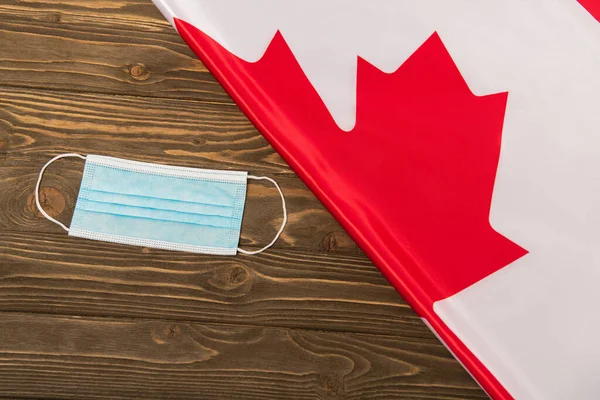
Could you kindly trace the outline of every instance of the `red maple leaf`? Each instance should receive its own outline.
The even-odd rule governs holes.
[[[508,393],[433,311],[433,302],[449,297],[522,257],[528,252],[494,230],[488,221],[500,149],[507,93],[478,97],[471,92],[438,35],[434,34],[393,74],[384,73],[364,60],[358,59],[357,94],[357,118],[355,128],[348,133],[339,129],[325,105],[306,76],[280,33],[276,34],[262,58],[257,63],[249,63],[233,55],[199,30],[183,21],[175,19],[176,27],[184,39],[215,75],[256,126],[352,236],[415,310],[429,322],[485,389],[496,398],[509,399]]]
[[[489,223],[490,206],[499,156],[507,93],[478,97],[471,92],[438,35],[434,34],[396,71],[390,74],[381,71],[362,59],[358,59],[357,96],[357,118],[355,128],[349,132],[341,130],[303,71],[280,33],[276,34],[262,58],[258,62],[249,63],[233,55],[196,28],[176,19],[177,28],[187,42],[212,70],[227,71],[216,74],[221,82],[268,140],[316,194],[383,272],[419,312],[424,307],[430,309],[435,301],[449,297],[521,257],[526,251],[494,230]]]

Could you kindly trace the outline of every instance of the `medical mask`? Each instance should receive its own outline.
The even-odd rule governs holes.
[[[280,236],[287,221],[287,215],[284,196],[277,183],[269,177],[256,177],[241,171],[223,171],[161,165],[95,155],[63,154],[50,159],[41,169],[35,190],[36,207],[44,217],[62,227],[71,236],[125,244],[172,250],[221,255],[234,255],[238,252],[246,254],[257,254],[271,247]],[[264,248],[254,251],[243,250],[238,247],[248,179],[267,180],[275,185],[281,197],[283,208],[283,222],[274,239]],[[43,173],[50,164],[63,157],[77,157],[86,160],[81,186],[70,228],[50,216],[42,209],[39,199],[39,191]]]

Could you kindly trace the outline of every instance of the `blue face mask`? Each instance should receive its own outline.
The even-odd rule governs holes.
[[[62,227],[72,236],[118,243],[164,249],[223,255],[235,255],[238,251],[247,254],[256,254],[272,246],[282,232],[287,220],[284,196],[276,182],[268,177],[255,177],[240,171],[222,171],[168,166],[94,155],[63,154],[53,158],[41,169],[36,188],[36,204],[39,210],[46,218]],[[246,195],[247,179],[269,180],[276,186],[282,198],[284,215],[282,226],[272,242],[260,250],[246,251],[238,248],[243,213]],[[39,201],[39,188],[44,171],[52,162],[64,157],[78,157],[86,160],[81,186],[70,228],[51,217],[43,210]]]

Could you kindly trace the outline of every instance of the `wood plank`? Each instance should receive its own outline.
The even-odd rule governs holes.
[[[296,176],[289,174],[270,174],[278,181],[286,197],[288,205],[288,226],[274,247],[317,252],[345,254],[363,257],[362,252],[312,194]],[[60,233],[64,232],[60,227],[44,219],[36,209],[34,199],[34,190],[39,171],[46,161],[47,157],[11,156],[0,156],[0,204],[3,204],[0,216],[0,228],[7,231]],[[272,239],[280,226],[282,217],[279,194],[269,183],[252,183],[248,186],[246,207],[242,224],[241,246],[250,247],[261,247]],[[42,183],[41,199],[44,207],[50,215],[66,223],[70,222],[75,206],[83,171],[83,161],[78,159],[64,159],[49,167]]]
[[[257,173],[292,173],[288,166],[276,153],[235,105],[226,106],[196,101],[42,91],[0,87],[0,154],[38,155],[48,158],[61,152],[73,152],[101,154],[150,162],[158,162],[195,167],[222,169],[241,169]]]
[[[484,395],[467,374],[439,343],[367,335],[318,332],[289,329],[196,324],[170,321],[120,320],[1,313],[0,336],[0,396],[59,398],[123,399],[128,398],[175,399],[332,399],[486,399]]]
[[[173,319],[193,321],[308,328],[371,333],[423,338],[427,340],[435,340],[428,330],[372,264],[364,257],[321,255],[285,250],[274,250],[254,256],[222,257],[160,250],[106,243],[69,237],[63,233],[9,232],[2,230],[0,236],[0,310],[58,314]]]
[[[0,0],[0,84],[23,87],[150,96],[155,97],[200,98],[208,101],[232,104],[228,96],[189,49],[171,26],[149,0],[130,0],[108,1],[103,0],[35,1]]]

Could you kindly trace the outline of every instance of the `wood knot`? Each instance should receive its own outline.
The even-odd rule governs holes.
[[[142,64],[138,63],[138,64],[128,66],[128,71],[131,77],[135,80],[140,81],[144,81],[150,78],[151,74],[145,67],[144,64]]]
[[[194,145],[201,146],[205,144],[206,142],[206,140],[201,138],[196,138],[192,140],[192,142]]]
[[[175,324],[165,327],[164,334],[169,338],[173,338],[179,336],[181,333],[181,329],[179,325]]]
[[[252,273],[244,266],[240,264],[233,264],[218,268],[208,282],[213,286],[224,291],[232,291],[241,287],[250,286],[252,279]]]
[[[54,218],[60,215],[66,207],[66,202],[65,198],[60,191],[52,187],[42,187],[39,194],[41,207],[45,210],[47,214]],[[27,207],[32,214],[43,219],[43,216],[36,207],[35,198],[35,192],[29,195],[27,203]]]
[[[229,282],[232,284],[237,285],[241,283],[242,283],[248,279],[248,274],[245,269],[238,266],[232,268],[229,273]]]
[[[336,252],[340,249],[350,249],[355,247],[355,245],[351,238],[343,231],[339,230],[331,231],[324,236],[320,243],[320,249],[325,252],[332,253]]]
[[[335,252],[338,246],[338,242],[335,231],[327,233],[321,241],[321,249],[327,252]]]
[[[181,335],[181,327],[176,324],[168,324],[160,328],[154,328],[152,331],[152,339],[155,343],[160,344],[166,344],[170,340],[174,339]]]
[[[59,13],[53,13],[49,15],[48,20],[50,22],[54,23],[58,23],[62,21],[62,15]]]
[[[321,375],[319,379],[319,385],[324,394],[324,399],[337,399],[343,397],[344,390],[342,381],[336,377],[331,376]]]

